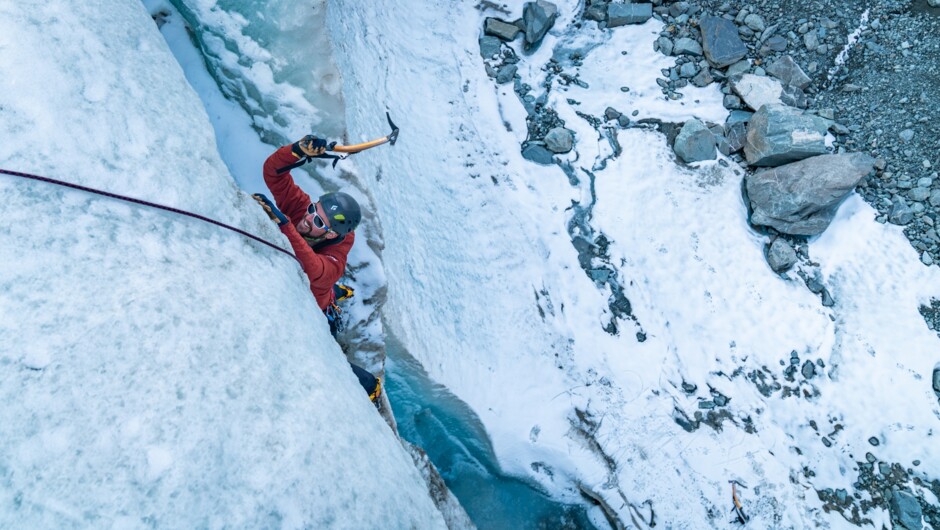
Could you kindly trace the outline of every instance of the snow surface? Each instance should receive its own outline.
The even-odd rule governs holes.
[[[90,527],[253,528],[352,527],[443,527],[443,522],[410,458],[369,402],[329,333],[295,261],[255,242],[201,221],[38,182],[0,176],[5,221],[0,229],[0,491],[0,527],[35,528]],[[25,1],[0,3],[0,167],[44,175],[181,208],[227,222],[286,247],[287,242],[247,195],[239,190],[220,159],[207,115],[143,5],[118,1],[87,3]]]
[[[403,131],[398,143],[343,161],[344,173],[317,175],[324,188],[349,184],[374,216],[363,229],[370,237],[351,256],[361,292],[388,293],[384,320],[428,373],[477,411],[506,470],[533,479],[564,500],[577,501],[579,487],[604,500],[622,522],[642,527],[651,519],[675,528],[729,527],[730,479],[744,480],[743,502],[755,528],[847,527],[840,514],[824,513],[814,489],[851,487],[866,451],[906,467],[920,459],[915,476],[940,477],[940,451],[934,437],[940,410],[929,383],[938,345],[916,308],[940,294],[940,268],[923,266],[898,227],[877,224],[871,208],[853,194],[825,234],[810,243],[806,274],[817,274],[837,302],[826,309],[794,273],[773,275],[762,256],[768,238],[749,229],[740,192],[741,170],[729,161],[680,167],[660,134],[644,129],[597,131],[575,113],[601,114],[608,105],[641,118],[724,120],[717,89],[687,89],[679,102],[663,99],[654,74],[669,61],[652,50],[659,23],[605,30],[572,28],[579,2],[559,0],[560,18],[535,54],[519,53],[522,80],[539,91],[549,57],[583,51],[579,75],[589,88],[554,84],[548,102],[577,134],[576,152],[561,157],[564,167],[533,165],[518,154],[526,134],[525,111],[509,84],[497,87],[485,74],[477,42],[485,16],[518,19],[522,3],[503,13],[490,5],[436,0],[314,3],[313,15],[286,1],[267,2],[263,16],[249,2],[181,1],[217,77],[252,115],[250,124],[278,143],[326,125],[321,99],[338,93],[333,83],[320,83],[325,53],[296,53],[303,32],[278,31],[277,21],[324,21],[341,78],[346,138],[360,142],[384,133],[387,108]],[[326,525],[334,510],[290,504],[309,490],[331,508],[368,500],[370,509],[343,512],[340,526],[358,516],[426,527],[420,479],[365,401],[317,317],[301,276],[289,259],[197,223],[97,198],[3,179],[9,221],[1,233],[0,333],[6,404],[0,424],[17,436],[0,453],[1,493],[50,526],[104,503],[126,502],[163,515],[175,490],[198,510],[175,504],[181,518],[219,505],[219,519],[179,519],[184,527],[232,520],[236,508],[250,527],[255,507],[214,501],[247,483],[277,504],[288,522],[316,513]],[[92,9],[52,3],[0,7],[1,124],[0,164],[62,176],[204,213],[287,244],[233,186],[214,149],[207,119],[139,9]],[[576,204],[591,209],[589,226],[609,239],[609,262],[632,305],[636,321],[618,321],[619,335],[608,335],[610,286],[596,283],[582,270],[568,230]],[[674,420],[711,400],[710,387],[730,398],[721,431],[704,426],[688,434]],[[822,361],[815,379],[786,382],[782,373],[794,350],[803,361]],[[29,228],[30,212],[50,213],[69,228],[37,238]],[[797,393],[765,397],[746,376],[762,372]],[[44,471],[95,486],[76,507],[74,493]],[[277,307],[275,323],[234,307]],[[315,443],[298,448],[273,418]],[[286,465],[270,476],[270,466],[240,457],[263,455]],[[323,352],[293,351],[296,344],[327,344]],[[868,512],[876,527],[890,524],[886,512]],[[326,469],[296,463],[302,450]],[[365,490],[331,487],[353,477]],[[259,424],[271,443],[248,436]],[[382,334],[374,320],[359,334]],[[121,28],[106,36],[83,28]],[[623,151],[617,157],[607,135],[614,135]],[[374,476],[378,457],[390,475]],[[413,488],[394,489],[392,475]],[[370,307],[356,306],[364,323]],[[93,513],[120,513],[109,505]]]
[[[851,487],[866,451],[906,467],[920,459],[916,475],[936,478],[940,472],[940,451],[934,437],[940,410],[929,384],[938,344],[916,309],[940,293],[938,267],[924,268],[898,227],[876,224],[873,211],[853,194],[825,235],[810,243],[810,255],[837,305],[826,309],[794,273],[774,275],[762,257],[767,238],[749,229],[740,190],[742,171],[731,163],[680,167],[660,134],[640,129],[614,131],[624,154],[612,159],[609,143],[573,111],[601,114],[606,106],[676,122],[693,116],[721,123],[720,94],[713,88],[686,92],[681,104],[664,100],[649,71],[665,61],[652,50],[659,23],[567,36],[579,3],[559,1],[560,17],[539,50],[528,57],[519,50],[523,81],[536,88],[546,75],[540,68],[557,50],[585,50],[581,77],[589,86],[550,95],[550,104],[577,134],[577,152],[565,157],[572,174],[522,160],[518,145],[525,136],[524,112],[510,85],[497,87],[485,74],[477,43],[485,16],[520,17],[521,4],[504,13],[446,1],[338,3],[328,13],[339,68],[347,82],[345,94],[349,130],[375,130],[386,107],[393,109],[403,132],[397,146],[357,160],[361,172],[368,176],[387,242],[382,256],[389,284],[386,322],[431,375],[475,409],[492,437],[495,450],[508,470],[531,476],[561,495],[579,485],[602,497],[624,520],[640,526],[652,516],[676,528],[729,527],[730,478],[750,484],[742,494],[755,527],[850,526],[838,513],[824,513],[814,489]],[[590,224],[612,241],[608,252],[639,323],[623,322],[618,336],[607,335],[609,287],[595,285],[580,267],[567,230],[572,201],[588,206],[597,194]],[[703,426],[690,435],[675,423],[677,409],[691,417],[710,396],[709,387],[731,398],[721,432]],[[786,383],[782,373],[794,350],[802,361],[823,361],[816,379]],[[797,395],[764,397],[746,376],[764,369]],[[577,434],[576,410],[587,411],[595,423],[590,439]],[[876,526],[888,523],[887,512],[867,513]],[[842,425],[827,449],[819,439]],[[682,381],[698,385],[692,396],[681,390]],[[755,435],[745,432],[745,418],[754,423]],[[815,478],[802,475],[803,465],[816,471]],[[641,329],[649,337],[642,344],[634,336]]]

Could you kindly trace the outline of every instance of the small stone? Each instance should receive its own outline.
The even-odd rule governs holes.
[[[740,109],[744,106],[740,98],[734,95],[725,95],[723,99],[723,106],[728,109]]]
[[[622,114],[618,111],[612,107],[606,107],[604,115],[606,120],[614,120],[619,118]]]
[[[874,464],[877,460],[877,459],[872,453],[868,452],[866,454],[866,460],[870,463]]]
[[[930,194],[930,190],[927,188],[918,187],[911,189],[908,195],[911,200],[919,202],[926,201]]]
[[[921,256],[921,260],[923,264],[927,266],[931,266],[933,264],[933,260],[932,256],[927,252],[929,251],[924,251]]]
[[[702,16],[699,22],[699,27],[702,36],[704,53],[707,59],[714,67],[721,68],[737,62],[746,56],[748,49],[740,38],[737,27],[732,21],[721,17],[711,16]]]
[[[669,56],[673,54],[673,50],[674,46],[672,40],[666,37],[659,37],[655,43],[655,47],[663,54]]]
[[[815,364],[808,360],[804,362],[802,367],[801,372],[804,378],[808,380],[813,378],[816,375]]]
[[[692,78],[698,73],[698,69],[695,63],[691,62],[687,62],[682,65],[679,69],[678,75],[683,78]]]
[[[686,55],[701,56],[703,52],[701,45],[695,40],[691,38],[685,37],[676,40],[673,49],[673,55]]]
[[[692,78],[691,83],[698,87],[704,87],[714,82],[714,77],[712,76],[709,68],[702,68],[695,77]]]
[[[744,24],[753,31],[760,32],[765,29],[765,24],[763,18],[756,14],[748,14],[744,19]]]
[[[787,55],[777,60],[769,66],[767,70],[770,74],[778,79],[786,86],[793,86],[803,90],[811,83],[811,79],[807,76],[791,56]]]
[[[773,271],[777,273],[781,273],[790,269],[798,260],[795,250],[782,238],[776,238],[767,250],[767,261]]]
[[[826,437],[822,437],[821,440],[823,444],[827,447],[831,447],[832,446],[832,442]]]
[[[899,138],[906,143],[910,142],[913,139],[914,135],[914,131],[910,129],[905,129],[899,133]]]
[[[617,119],[619,126],[625,128],[629,126],[631,122],[630,118],[624,114],[621,114]]]
[[[906,225],[913,221],[913,213],[909,207],[902,201],[898,201],[893,204],[888,216],[888,220],[893,224],[900,225]]]
[[[879,441],[877,437],[870,437],[868,440],[869,443],[873,446],[878,446],[880,442]]]
[[[505,64],[499,68],[497,74],[496,78],[497,84],[505,84],[511,82],[515,76],[517,72],[517,65],[513,64]]]
[[[698,404],[698,408],[703,409],[711,409],[715,408],[715,403],[712,401],[699,401]]]
[[[728,67],[726,71],[726,76],[730,78],[733,77],[742,75],[746,73],[750,70],[751,65],[749,61],[745,59],[737,62]]]
[[[847,501],[848,495],[847,490],[840,488],[835,491],[836,498],[837,498],[840,503],[844,503]]]
[[[762,51],[765,48],[773,52],[780,52],[785,51],[788,45],[788,42],[786,38],[779,36],[772,36],[765,41],[762,47]]]

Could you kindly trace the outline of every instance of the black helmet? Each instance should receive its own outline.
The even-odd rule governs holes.
[[[343,192],[334,192],[322,195],[319,200],[322,207],[328,218],[328,223],[331,230],[341,235],[345,235],[353,231],[359,224],[362,216],[360,207],[356,200],[348,194]]]

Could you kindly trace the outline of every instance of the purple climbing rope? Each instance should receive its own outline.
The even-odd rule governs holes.
[[[276,250],[288,255],[297,260],[296,256],[290,252],[266,240],[240,229],[201,215],[176,208],[113,193],[75,184],[37,175],[7,170],[0,168],[0,174],[4,174],[48,183],[78,190],[136,204],[147,206],[194,218],[232,231],[268,246]]]

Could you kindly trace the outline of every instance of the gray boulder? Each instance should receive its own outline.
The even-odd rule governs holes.
[[[790,269],[799,260],[795,251],[783,238],[776,238],[767,250],[767,254],[766,258],[772,270],[777,273],[781,273]]]
[[[715,67],[720,68],[733,64],[746,56],[747,48],[739,36],[738,29],[734,22],[720,17],[710,16],[701,17],[699,24],[701,32],[705,57]]]
[[[782,105],[764,105],[750,118],[744,152],[748,163],[753,166],[775,166],[826,153],[825,138],[828,127],[827,121],[815,115],[805,114],[798,110]]]
[[[545,137],[546,148],[553,153],[567,153],[573,148],[574,135],[573,131],[567,129],[562,127],[556,127],[550,130],[549,130]]]
[[[927,0],[929,6],[934,7],[940,7],[940,0]]]
[[[495,18],[489,17],[485,19],[484,30],[484,34],[487,35],[496,37],[504,41],[511,41],[515,39],[522,30],[517,25]]]
[[[823,232],[828,226],[842,201],[873,168],[874,158],[862,153],[845,153],[832,155],[822,155],[774,168],[759,171],[745,177],[745,184],[752,211],[751,223],[760,226],[769,226],[785,234],[804,236],[814,236]]]
[[[786,86],[792,86],[800,89],[804,89],[810,84],[811,80],[789,54],[777,60],[767,68],[767,72],[781,81]]]
[[[505,84],[511,82],[515,76],[517,72],[517,64],[506,64],[499,67],[496,77],[497,84]]]
[[[715,159],[716,155],[716,140],[714,134],[700,120],[694,119],[686,121],[675,140],[674,149],[679,158],[688,163]]]
[[[783,88],[779,81],[765,76],[760,76],[753,74],[744,74],[739,77],[731,78],[730,83],[731,87],[734,92],[739,95],[746,105],[756,111],[764,105],[781,103],[781,97],[783,93]]]
[[[499,38],[492,36],[484,36],[479,39],[480,51],[481,56],[485,59],[489,59],[500,53],[502,42]]]
[[[672,49],[672,54],[677,56],[686,54],[691,55],[700,56],[704,53],[701,46],[695,39],[684,37],[676,40]]]
[[[652,4],[648,3],[613,3],[608,5],[607,11],[608,23],[608,27],[616,27],[631,24],[643,24],[652,17]]]
[[[526,49],[535,49],[552,26],[558,14],[558,10],[556,5],[545,0],[538,0],[535,2],[529,2],[524,5],[523,14],[523,25],[525,33],[525,45]]]
[[[922,530],[923,526],[922,521],[922,510],[916,497],[907,492],[897,489],[895,486],[892,491],[889,508],[892,515],[900,524],[904,528],[908,530]]]
[[[553,153],[543,146],[535,144],[528,144],[522,151],[522,156],[526,159],[540,164],[549,165],[553,163]]]

